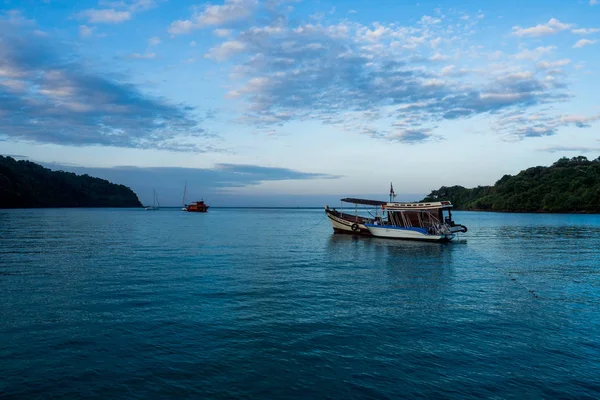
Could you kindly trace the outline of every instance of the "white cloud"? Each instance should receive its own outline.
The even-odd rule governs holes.
[[[513,56],[517,59],[536,60],[540,58],[545,54],[550,53],[557,48],[554,46],[541,46],[532,50],[524,49],[520,52]]]
[[[497,60],[501,58],[504,54],[503,52],[498,50],[499,51],[495,51],[489,54],[488,54],[487,58],[490,60]]]
[[[196,47],[197,44],[196,41],[192,41],[188,44],[192,47]]]
[[[215,26],[249,17],[258,3],[256,0],[225,0],[224,5],[213,5],[207,6],[203,12],[197,16],[197,22],[204,26],[209,25]]]
[[[592,40],[586,39],[580,39],[580,40],[576,42],[573,46],[573,48],[579,48],[583,47],[587,45],[591,45],[597,42]]]
[[[92,35],[95,28],[96,27],[89,27],[85,25],[80,25],[79,28],[79,36],[83,38],[88,37]]]
[[[195,27],[193,23],[191,21],[187,20],[177,20],[172,23],[168,29],[168,32],[173,35],[183,34],[191,32]]]
[[[13,25],[18,26],[35,26],[36,24],[35,20],[25,18],[19,10],[14,9],[12,10],[8,10],[4,12],[2,17],[8,22]],[[6,1],[5,4],[9,4]]]
[[[572,32],[573,33],[575,34],[586,35],[595,33],[600,32],[600,29],[598,28],[581,28],[577,29],[573,29]]]
[[[555,34],[557,33],[571,28],[573,24],[567,24],[560,22],[558,19],[552,18],[545,24],[539,24],[533,27],[526,28],[522,28],[518,26],[513,26],[513,34],[517,36],[524,37],[536,37]]]
[[[590,0],[589,4],[592,6],[598,4],[598,0]]]
[[[568,59],[560,59],[562,60],[548,61],[542,61],[536,64],[537,69],[549,69],[558,68],[570,64],[570,60]]]
[[[156,54],[154,53],[142,53],[144,54],[138,53],[133,53],[129,55],[128,54],[127,58],[132,59],[140,60],[147,59],[152,59],[156,58]]]
[[[231,35],[232,33],[233,32],[229,29],[216,29],[212,32],[217,36],[220,37],[227,37]]]
[[[190,20],[177,20],[172,23],[168,30],[170,34],[175,35],[188,33],[193,30],[203,28],[209,26],[219,26],[244,19],[249,18],[258,6],[258,0],[225,0],[224,5],[206,5],[203,11],[194,15]]]
[[[505,114],[521,108],[527,110],[537,105],[565,101],[566,75],[549,70],[565,64],[561,60],[540,62],[540,70],[532,63],[514,62],[521,59],[537,61],[555,48],[551,46],[525,50],[515,56],[489,50],[483,51],[474,43],[470,43],[470,34],[461,30],[453,31],[455,23],[445,19],[429,17],[413,25],[403,26],[396,23],[375,23],[367,25],[349,21],[331,24],[326,21],[304,23],[292,26],[289,22],[276,19],[265,24],[234,31],[231,38],[224,39],[221,45],[213,47],[204,57],[222,61],[235,62],[228,74],[231,79],[227,98],[237,98],[244,106],[244,113],[237,121],[259,127],[282,125],[292,120],[315,120],[375,138],[407,143],[428,141],[437,122],[486,115],[501,119]],[[366,125],[364,119],[355,113],[380,114]],[[484,69],[465,68],[482,60],[490,66]],[[432,52],[430,44],[443,37],[439,46],[442,50]],[[458,48],[451,52],[444,46],[448,43],[457,43]],[[431,62],[450,59],[454,61],[451,66],[446,61],[438,67]],[[470,33],[479,20],[474,18],[468,22]],[[565,24],[555,21],[550,23],[556,29],[563,29]],[[519,136],[535,135],[536,128],[527,131]],[[490,53],[497,59],[492,65],[487,61]],[[552,76],[552,80],[545,80],[546,76]]]
[[[435,53],[434,55],[429,58],[429,60],[436,62],[439,61],[444,61],[449,59],[450,57],[439,53]]]
[[[101,7],[107,8],[124,9],[134,12],[147,10],[156,7],[156,1],[154,0],[100,0],[98,4]]]
[[[100,0],[99,5],[105,8],[92,9],[88,9],[81,12],[76,15],[78,18],[87,19],[89,23],[103,23],[118,24],[130,20],[133,16],[134,13],[150,9],[156,6],[156,2],[152,0],[115,1]]]
[[[390,133],[385,136],[389,141],[395,141],[407,144],[416,144],[425,142],[435,138],[432,134],[430,129],[424,129],[420,130],[416,129],[402,129],[398,131]],[[371,136],[379,136],[376,134]]]
[[[433,48],[438,48],[442,41],[442,39],[441,37],[437,37],[437,38],[430,40],[430,46]]]
[[[561,127],[570,126],[574,126],[578,128],[589,128],[594,123],[600,119],[600,114],[587,116],[577,115],[558,115],[549,113],[548,110],[530,113],[519,110],[497,121],[498,130],[506,132],[508,136],[519,140],[530,137],[537,137],[552,136],[556,134]]]
[[[566,115],[561,117],[560,120],[562,123],[569,124],[573,124],[579,127],[589,127],[593,123],[600,120],[600,113],[595,115],[590,116],[572,115]]]
[[[231,40],[223,43],[219,46],[213,48],[209,50],[205,57],[221,61],[225,60],[236,54],[240,53],[246,50],[246,44],[243,42],[235,40]]]
[[[125,7],[126,7],[133,12],[142,11],[150,9],[155,7],[157,3],[153,0],[135,0],[130,3],[129,4],[125,3]]]
[[[17,68],[13,66],[12,66],[8,63],[3,63],[5,64],[0,64],[0,78],[19,78],[25,75],[25,73]]]
[[[25,81],[13,79],[3,79],[1,80],[0,81],[0,86],[3,86],[7,89],[13,92],[23,92],[27,90],[27,84]]]
[[[85,18],[91,23],[108,23],[117,24],[131,19],[131,12],[127,11],[120,11],[113,9],[89,9],[77,14],[81,18]]]
[[[446,76],[452,74],[455,69],[455,66],[453,65],[449,65],[441,69],[441,75]]]
[[[161,39],[158,37],[153,37],[148,40],[149,47],[150,46],[156,46],[161,43]]]
[[[179,136],[187,136],[189,132],[202,131],[188,106],[174,106],[165,100],[144,94],[144,88],[128,82],[128,78],[109,76],[105,73],[93,73],[87,61],[80,61],[76,54],[76,49],[63,42],[60,46],[56,46],[56,41],[34,35],[29,27],[10,26],[0,17],[0,34],[2,38],[0,45],[0,80],[2,86],[0,99],[1,109],[10,111],[10,118],[0,118],[0,131],[20,140],[76,146],[97,145],[133,148],[164,148],[185,150],[177,145]],[[141,58],[153,57],[149,53]]]
[[[420,23],[424,25],[435,24],[437,24],[441,22],[442,21],[438,18],[433,17],[425,15],[421,18]]]
[[[600,147],[596,147],[574,146],[562,146],[554,146],[546,147],[539,150],[552,153],[561,152],[566,152],[583,153],[598,152],[600,151]]]

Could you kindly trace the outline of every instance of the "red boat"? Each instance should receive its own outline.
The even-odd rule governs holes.
[[[184,192],[181,211],[194,212],[207,212],[210,206],[206,205],[203,200],[195,202],[190,204],[186,204],[187,186],[187,182],[186,180],[184,188]]]
[[[207,212],[210,206],[206,205],[203,200],[201,200],[185,206],[188,212]]]

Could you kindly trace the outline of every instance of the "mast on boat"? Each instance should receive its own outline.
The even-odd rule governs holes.
[[[152,206],[150,206],[146,207],[146,210],[157,210],[161,207],[160,206],[157,195],[156,196],[156,191],[157,190],[153,189],[153,201]]]
[[[185,181],[184,187],[184,191],[182,203],[182,209],[183,211],[187,211],[186,205],[186,201],[187,185],[187,181]]]

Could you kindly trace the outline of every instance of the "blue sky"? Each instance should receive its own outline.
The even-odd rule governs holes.
[[[403,199],[412,200],[442,185],[491,185],[503,175],[534,165],[548,165],[560,157],[582,155],[592,158],[600,156],[600,1],[504,1],[472,2],[229,0],[210,3],[160,0],[94,1],[0,1],[0,128],[0,153],[18,155],[56,168],[87,172],[132,186],[143,202],[150,202],[154,186],[166,204],[178,204],[186,179],[191,195],[231,205],[259,204],[318,205],[324,199],[356,195],[386,196],[391,181]]]

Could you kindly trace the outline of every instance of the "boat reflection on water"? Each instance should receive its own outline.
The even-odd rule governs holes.
[[[448,251],[452,247],[446,242],[403,241],[393,239],[369,237],[362,237],[354,235],[347,235],[331,234],[328,240],[328,250],[334,252],[342,250],[347,251],[351,248],[360,247],[362,252],[371,249],[378,251],[382,250],[396,254],[403,255],[410,255],[411,257],[428,256],[440,256],[444,251]],[[467,244],[466,240],[461,239],[451,242],[454,244]]]
[[[356,236],[332,234],[327,243],[326,257],[330,259],[328,264],[332,267],[328,274],[349,274],[358,282],[367,281],[379,283],[376,287],[363,288],[363,290],[382,291],[397,291],[396,299],[402,307],[417,301],[417,298],[428,297],[428,303],[435,307],[444,307],[446,295],[454,290],[456,259],[464,256],[465,246],[458,246],[447,243],[412,241],[399,241],[394,239],[368,238]],[[395,313],[399,311],[386,309],[385,312]]]

